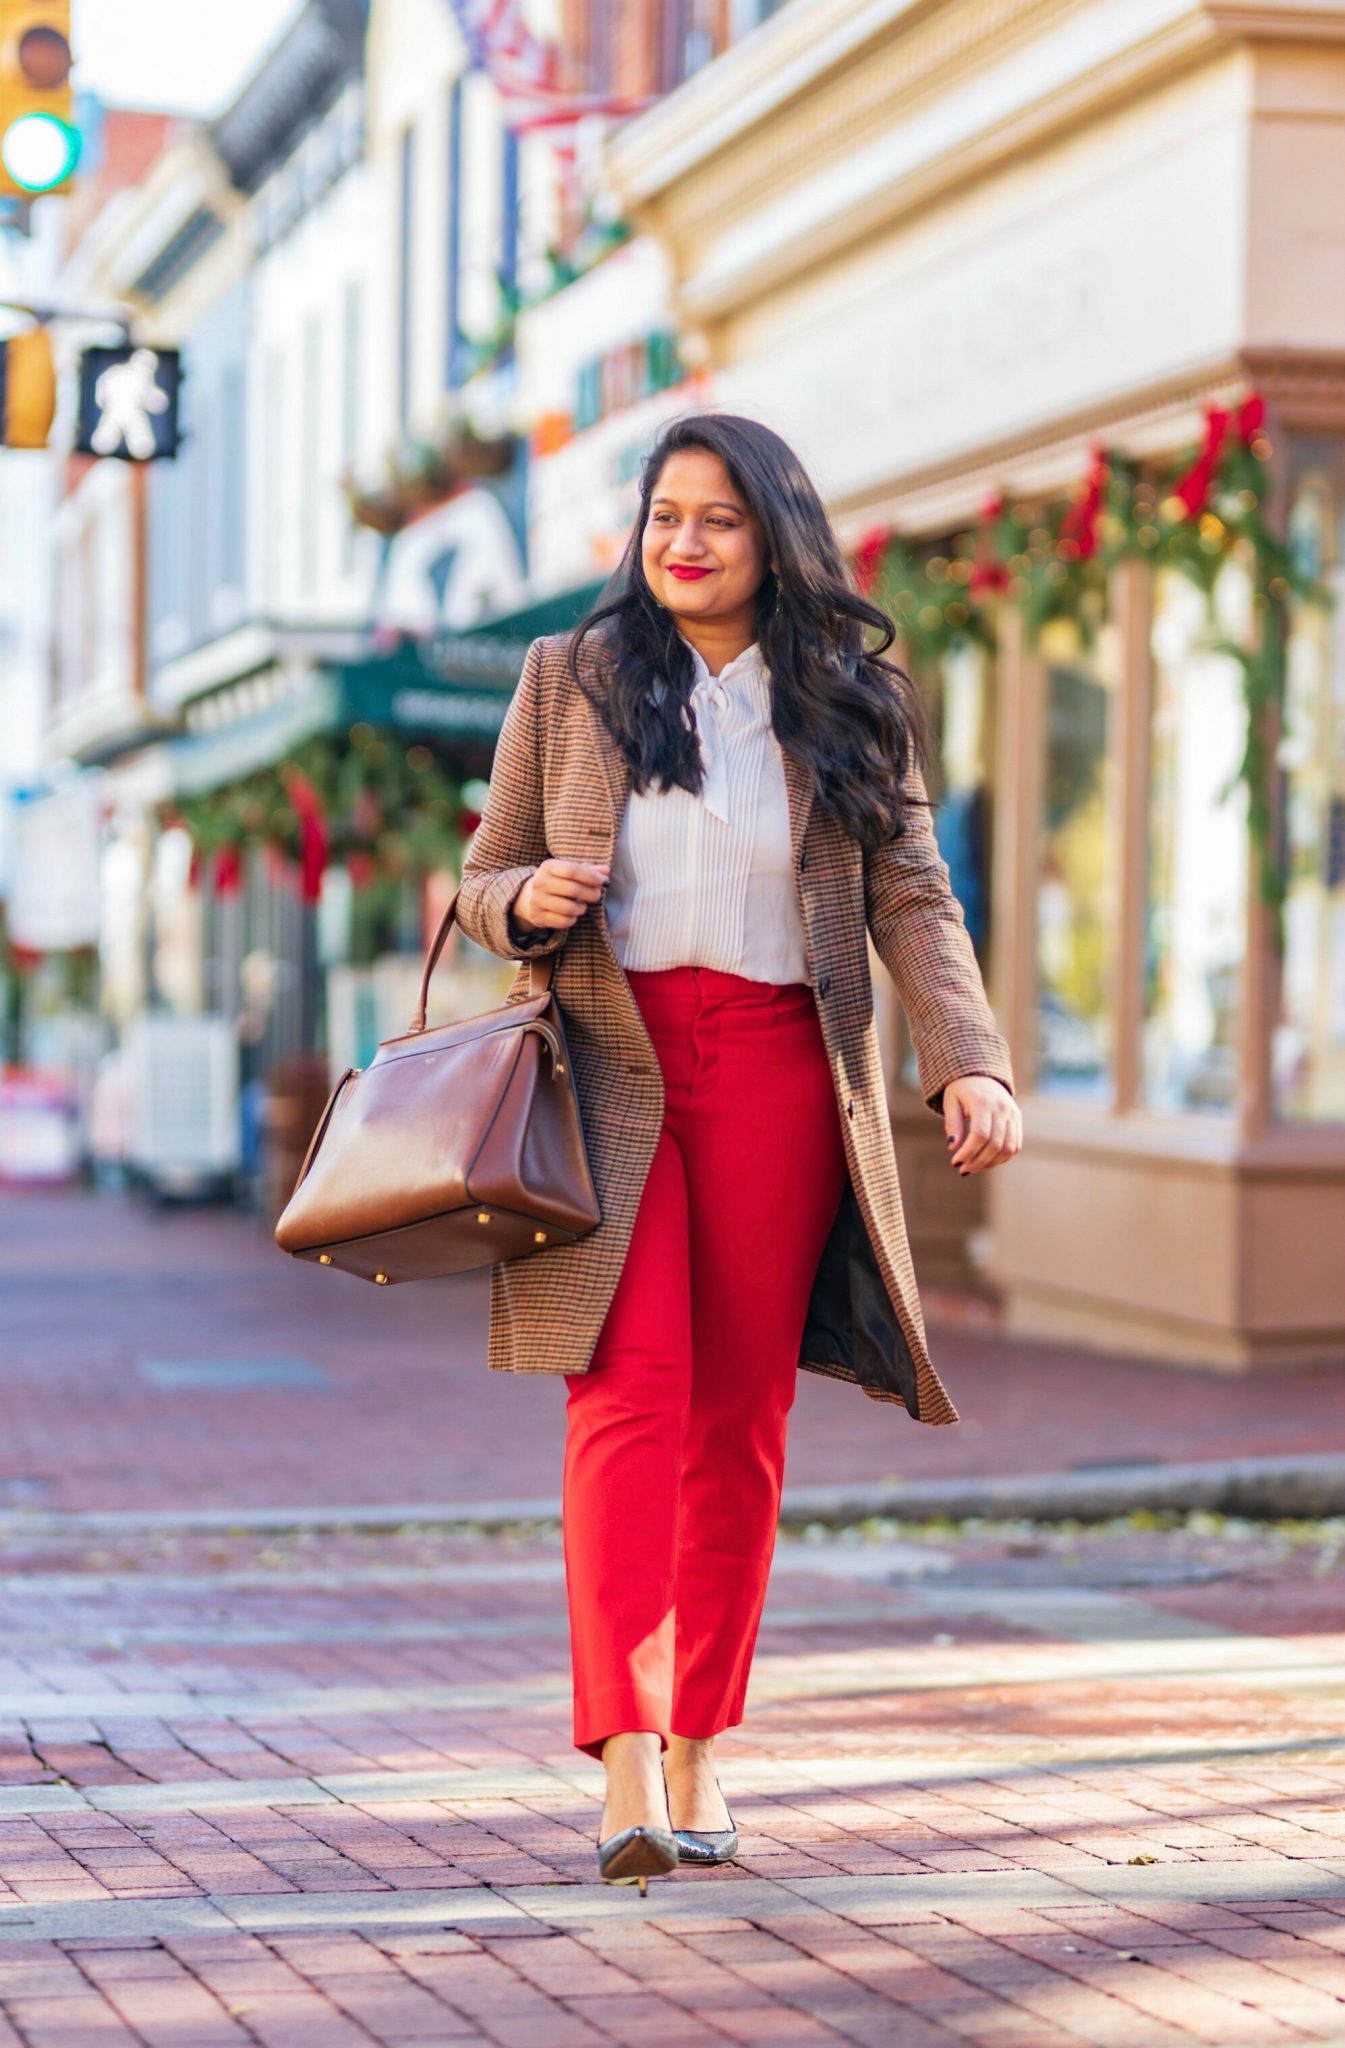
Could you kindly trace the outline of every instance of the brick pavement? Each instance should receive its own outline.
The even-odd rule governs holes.
[[[0,1509],[251,1508],[554,1497],[558,1490],[561,1386],[484,1371],[485,1285],[479,1278],[383,1291],[282,1259],[255,1221],[225,1211],[164,1208],[88,1194],[0,1191],[0,1358],[6,1402]],[[1112,1463],[1345,1451],[1345,1371],[1298,1371],[1252,1382],[1009,1341],[935,1296],[929,1303],[935,1350],[966,1419],[957,1429],[923,1430],[839,1384],[803,1375],[792,1437],[790,1479],[799,1484],[1028,1472]],[[49,1425],[53,1399],[64,1409],[59,1453]],[[181,1383],[194,1368],[216,1377],[215,1390]]]
[[[0,2043],[289,2044],[773,2042],[1096,2044],[1098,2048],[1345,2040],[1345,1846],[1340,1709],[1345,1637],[1337,1596],[1345,1527],[1265,1533],[1198,1519],[1172,1530],[902,1532],[781,1544],[747,1725],[724,1744],[724,1779],[744,1837],[740,1866],[655,1883],[647,1901],[592,1884],[597,1769],[568,1746],[561,1558],[554,1530],[485,1539],[430,1527],[387,1534],[119,1538],[11,1532],[0,1556]]]
[[[337,1297],[270,1258],[239,1219],[137,1212],[78,1199],[1,1207],[7,1475],[42,1477],[66,1521],[0,1521],[0,2046],[428,2048],[428,2044],[854,2043],[893,2048],[1181,2048],[1345,2041],[1345,1627],[1339,1591],[1345,1524],[1266,1531],[1207,1517],[1088,1530],[882,1528],[781,1544],[746,1726],[724,1742],[724,1781],[744,1838],[738,1867],[656,1882],[646,1901],[592,1883],[598,1771],[570,1748],[561,1557],[555,1529],[532,1526],[486,1538],[443,1526],[204,1530],[185,1518],[193,1506],[381,1500],[553,1490],[554,1389],[469,1375],[454,1346],[449,1290]],[[1022,1351],[963,1328],[957,1372],[999,1424],[995,1453],[1031,1466],[1135,1443],[1152,1418],[1105,1402],[1152,1383],[1149,1368]],[[803,1478],[872,1475],[874,1415],[842,1388],[806,1388]],[[142,1365],[286,1359],[328,1377],[274,1386],[151,1384]],[[1279,1428],[1286,1394],[1200,1379],[1212,1433]],[[1300,1437],[1269,1446],[1321,1448],[1339,1397],[1334,1381],[1301,1377]],[[110,1504],[183,1510],[147,1535],[80,1517]],[[81,1246],[82,1275],[63,1283],[52,1241],[57,1220]],[[1175,1407],[1189,1456],[1199,1404],[1181,1377]],[[1036,1389],[1036,1425],[1016,1413],[1010,1377]],[[931,1439],[898,1421],[892,1442],[914,1459]],[[986,1454],[986,1435],[961,1439],[964,1470]]]

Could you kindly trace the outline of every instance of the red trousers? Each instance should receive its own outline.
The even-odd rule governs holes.
[[[660,1061],[665,1083],[665,1117],[621,1276],[587,1374],[570,1377],[564,1487],[564,1531],[574,1674],[576,1745],[596,1756],[609,1734],[639,1730],[704,1739],[740,1721],[774,1544],[789,1415],[810,1288],[845,1185],[846,1167],[833,1083],[812,993],[805,985],[772,985],[704,968],[683,967],[628,976]]]

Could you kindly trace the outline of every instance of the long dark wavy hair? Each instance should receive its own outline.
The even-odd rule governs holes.
[[[774,731],[783,750],[812,775],[816,801],[867,849],[899,837],[910,800],[901,787],[910,766],[924,764],[925,730],[919,697],[905,672],[884,658],[895,637],[890,620],[853,587],[820,496],[799,458],[782,438],[761,423],[732,414],[710,413],[679,418],[664,429],[642,465],[639,512],[620,563],[598,606],[575,628],[568,656],[575,682],[594,703],[629,767],[633,788],[700,790],[704,773],[689,700],[695,674],[690,651],[672,613],[656,599],[643,572],[642,543],[654,495],[668,458],[683,450],[706,450],[718,456],[762,532],[768,568],[757,595],[757,640],[772,681]],[[596,632],[607,653],[600,686],[583,673],[583,643]]]

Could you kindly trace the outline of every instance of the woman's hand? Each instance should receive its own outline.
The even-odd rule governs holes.
[[[520,930],[558,930],[572,927],[588,906],[599,901],[610,871],[607,865],[548,858],[541,863],[513,900],[510,913]]]
[[[971,1075],[951,1081],[944,1089],[942,1106],[951,1162],[963,1176],[1003,1164],[1020,1152],[1022,1144],[1022,1114],[1015,1100],[1003,1084],[989,1076]]]

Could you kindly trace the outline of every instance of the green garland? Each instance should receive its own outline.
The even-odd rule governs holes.
[[[1231,560],[1245,563],[1251,578],[1257,631],[1255,644],[1216,643],[1241,669],[1248,728],[1244,756],[1226,794],[1241,782],[1247,793],[1249,830],[1257,855],[1258,895],[1279,922],[1287,886],[1275,837],[1273,734],[1283,693],[1289,606],[1293,599],[1327,600],[1320,584],[1302,574],[1288,545],[1272,529],[1265,513],[1272,485],[1271,456],[1260,400],[1252,395],[1236,415],[1211,410],[1204,441],[1170,477],[1156,474],[1115,451],[1096,450],[1088,477],[1073,498],[1041,507],[996,496],[985,508],[980,524],[942,548],[918,547],[886,529],[866,535],[855,550],[859,585],[889,614],[917,666],[930,666],[967,641],[994,649],[1001,606],[1016,605],[1032,644],[1053,620],[1069,619],[1089,645],[1105,617],[1110,574],[1121,560],[1141,559],[1191,578],[1211,600],[1220,573]]]
[[[217,858],[225,849],[268,848],[284,865],[299,864],[304,854],[303,823],[295,802],[296,776],[304,777],[321,814],[329,861],[346,865],[358,889],[458,866],[474,816],[465,810],[461,785],[433,749],[357,724],[346,735],[313,737],[283,760],[210,794],[167,801],[160,809],[160,824],[185,827],[200,865]]]

